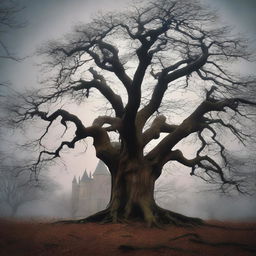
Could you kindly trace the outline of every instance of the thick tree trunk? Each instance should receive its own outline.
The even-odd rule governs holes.
[[[199,219],[191,218],[160,208],[156,203],[154,199],[154,187],[157,177],[153,174],[153,170],[151,166],[145,162],[141,161],[141,162],[129,160],[130,161],[125,161],[121,164],[116,176],[112,176],[112,189],[110,202],[107,209],[79,221],[80,222],[101,222],[105,223],[110,222],[116,223],[120,222],[143,221],[149,226],[160,226],[164,224],[187,225],[196,224],[200,224],[203,222]]]
[[[114,221],[118,221],[118,219],[125,220],[143,220],[149,223],[154,223],[155,221],[153,210],[155,203],[153,195],[154,195],[154,190],[155,178],[152,173],[152,168],[148,165],[146,163],[133,161],[129,161],[129,162],[122,164],[117,176],[114,180],[110,205],[111,214]]]

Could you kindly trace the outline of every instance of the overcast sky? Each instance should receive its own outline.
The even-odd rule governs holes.
[[[27,22],[27,26],[22,29],[10,31],[5,40],[12,52],[21,57],[28,56],[32,56],[37,48],[45,42],[51,39],[56,39],[71,31],[73,26],[79,22],[86,22],[90,20],[90,17],[98,11],[111,11],[123,7],[128,0],[69,0],[20,0],[16,2],[25,7],[20,13],[19,19]],[[219,10],[223,21],[232,25],[239,31],[256,40],[256,0],[202,0],[208,2]],[[37,81],[39,74],[32,65],[39,60],[35,58],[28,58],[23,62],[19,64],[8,61],[0,61],[1,75],[1,79],[12,81],[13,85],[20,88],[33,86]],[[24,73],[29,74],[24,77]],[[19,79],[22,75],[23,79]]]
[[[20,5],[25,7],[19,15],[19,19],[28,23],[24,28],[10,32],[5,38],[7,44],[12,52],[21,57],[28,56],[25,60],[19,63],[11,61],[0,62],[0,66],[1,80],[7,80],[11,82],[13,87],[18,88],[29,88],[37,84],[39,77],[38,68],[35,64],[41,62],[33,54],[38,47],[49,40],[59,38],[66,33],[70,32],[73,26],[79,22],[85,22],[89,21],[91,16],[99,10],[104,11],[110,11],[123,7],[127,1],[113,0],[23,0],[19,0]],[[256,0],[203,0],[208,2],[213,6],[218,8],[222,16],[223,21],[231,24],[239,31],[246,33],[250,37],[256,39]],[[80,176],[85,167],[92,172],[96,164],[95,158],[92,154],[93,150],[89,150],[89,153],[84,157],[79,156],[79,160],[73,160],[70,165],[74,170],[55,174],[56,178],[64,185],[70,186],[70,182],[74,173]]]

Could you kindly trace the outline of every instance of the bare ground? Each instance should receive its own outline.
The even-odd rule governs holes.
[[[196,255],[209,256],[217,255],[228,256],[249,256],[256,255],[256,223],[238,223],[210,221],[207,222],[208,226],[194,227],[189,228],[169,226],[163,229],[155,228],[146,228],[143,224],[135,223],[131,225],[121,224],[106,224],[102,225],[93,223],[81,224],[69,224],[59,223],[22,221],[4,220],[0,220],[0,256],[28,256],[33,255],[43,256],[47,255],[62,256],[82,256],[87,255],[94,256],[123,255],[127,256],[132,255],[162,256],[166,255],[170,256]]]

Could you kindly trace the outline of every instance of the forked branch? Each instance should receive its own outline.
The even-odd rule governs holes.
[[[187,159],[180,150],[174,150],[176,151],[171,151],[164,161],[164,162],[171,161],[176,161],[188,167],[191,167],[191,171],[190,175],[194,175],[198,176],[207,182],[212,183],[219,183],[217,179],[216,181],[216,176],[218,177],[221,182],[221,188],[225,193],[225,185],[233,185],[239,192],[244,193],[241,189],[240,187],[239,180],[236,181],[226,177],[225,176],[224,172],[220,165],[212,158],[206,155],[202,156],[197,155],[195,158],[191,159]],[[205,172],[205,177],[201,174],[196,174],[196,169],[201,169]]]

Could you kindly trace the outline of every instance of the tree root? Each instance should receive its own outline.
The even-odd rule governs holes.
[[[70,220],[60,221],[56,223],[91,223],[89,222],[102,224],[111,223],[123,223],[127,224],[138,221],[145,222],[148,227],[156,227],[161,228],[165,225],[172,225],[176,226],[189,227],[201,225],[204,225],[203,219],[188,217],[184,215],[167,210],[161,208],[157,206],[155,206],[152,211],[152,217],[154,218],[148,219],[139,218],[133,217],[135,218],[130,218],[121,214],[114,216],[113,215],[110,208],[104,210],[96,213],[88,217],[82,219],[76,220]]]
[[[186,233],[188,234],[184,234],[173,238],[169,239],[169,241],[174,241],[182,238],[191,236],[196,238],[199,239],[200,239],[199,235],[195,233]]]
[[[186,227],[190,227],[195,226],[204,225],[204,223],[202,219],[190,217],[164,209],[157,206],[157,212],[156,210],[158,217],[158,221],[162,224],[172,225]]]
[[[85,218],[77,220],[77,223],[99,223],[103,224],[108,223],[113,223],[113,218],[111,217],[110,210],[109,208],[108,208],[104,210],[96,213]]]
[[[123,251],[124,252],[128,252],[138,250],[152,250],[157,251],[163,249],[165,249],[177,251],[181,252],[197,254],[199,252],[194,250],[189,250],[177,247],[172,247],[164,245],[158,245],[150,247],[145,247],[129,245],[120,245],[118,248],[118,249]]]
[[[188,233],[169,239],[169,243],[183,238],[190,237],[189,241],[194,243],[201,244],[208,246],[217,247],[227,247],[225,246],[231,247],[235,247],[252,253],[256,252],[256,247],[252,247],[249,245],[241,243],[231,242],[226,241],[222,242],[213,242],[202,239],[198,234],[194,233]],[[199,252],[195,250],[188,250],[183,248],[170,246],[161,244],[153,246],[138,246],[123,244],[118,247],[118,249],[123,251],[124,252],[128,252],[138,250],[150,250],[157,251],[162,249],[166,249],[171,250],[187,253],[198,254]]]
[[[205,223],[205,226],[215,228],[227,230],[231,230],[242,231],[256,231],[256,228],[254,227],[247,228],[235,227],[230,227],[221,225],[213,224]]]
[[[188,233],[169,239],[169,241],[174,241],[182,238],[189,237],[193,237],[188,240],[195,243],[211,246],[214,247],[221,247],[225,246],[232,247],[236,247],[243,250],[251,252],[256,252],[256,247],[252,247],[249,245],[241,243],[224,241],[225,242],[213,242],[202,239],[198,234],[194,233]]]
[[[212,242],[204,240],[200,238],[192,239],[194,238],[188,240],[195,243],[207,245],[215,247],[220,247],[224,246],[233,247],[237,247],[246,251],[252,252],[256,252],[256,247],[252,247],[246,244],[233,242]]]
[[[65,224],[75,224],[90,223],[111,223],[112,221],[109,217],[109,213],[110,212],[108,208],[104,210],[96,213],[85,218],[80,219],[76,220],[65,220],[54,222],[54,224],[62,223]],[[108,221],[108,217],[109,219]]]

